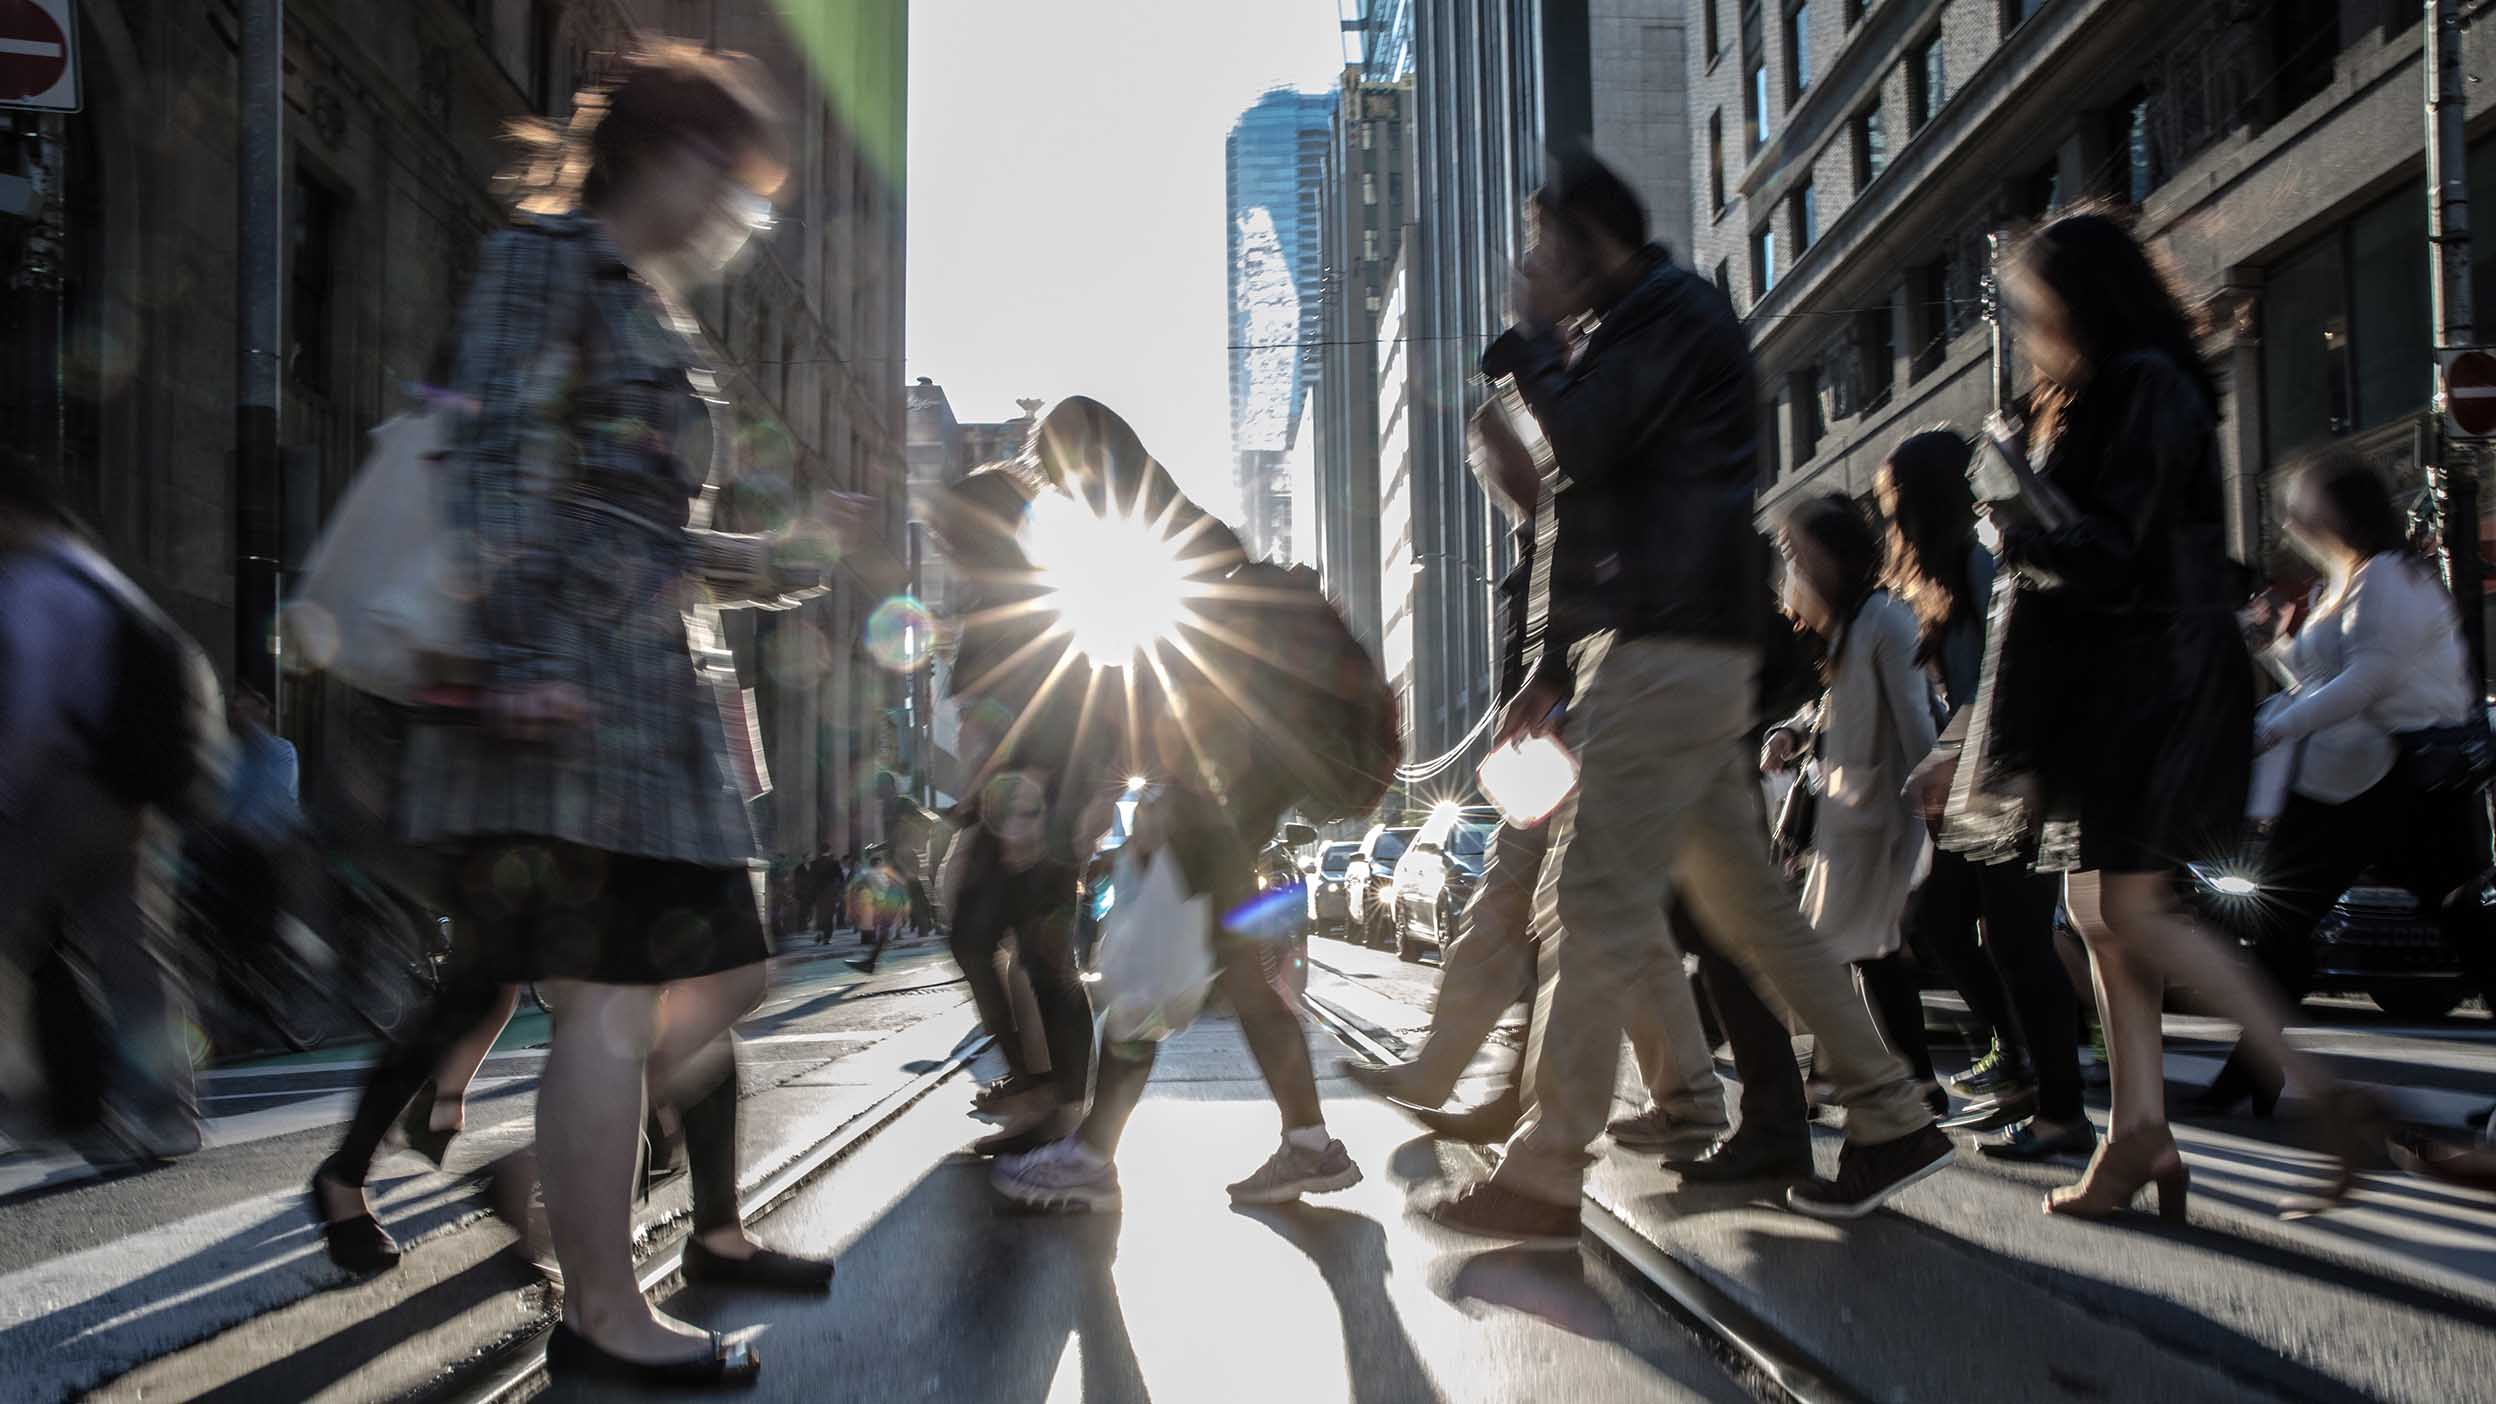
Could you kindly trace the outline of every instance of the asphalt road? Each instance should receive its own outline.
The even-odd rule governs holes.
[[[972,1076],[943,1082],[758,1222],[765,1242],[840,1254],[842,1275],[829,1299],[798,1300],[670,1286],[670,1308],[713,1327],[756,1331],[767,1367],[756,1400],[1661,1400],[1763,1398],[1764,1378],[1610,1254],[1507,1251],[1447,1235],[1411,1212],[1413,1199],[1482,1164],[1330,1077],[1327,1116],[1369,1174],[1362,1186],[1294,1209],[1237,1212],[1221,1191],[1271,1150],[1278,1123],[1233,1025],[1211,1016],[1172,1043],[1122,1155],[1126,1213],[1072,1221],[1011,1212],[960,1148],[985,1128],[967,1115]],[[1758,1186],[1698,1191],[1643,1158],[1610,1153],[1589,1188],[1644,1239],[1863,1399],[2445,1401],[2481,1397],[2496,1372],[2496,1203],[2389,1172],[2369,1176],[2352,1207],[2310,1222],[2282,1223],[2269,1206],[2317,1172],[2296,1119],[2180,1125],[2196,1188],[2190,1224],[2099,1227],[2043,1219],[2036,1196],[2078,1166],[2005,1169],[1973,1155],[1861,1224],[1799,1220]],[[348,1049],[215,1070],[207,1080],[213,1149],[170,1169],[118,1179],[82,1178],[36,1154],[0,1157],[0,1398],[238,1401],[417,1398],[543,1326],[551,1306],[484,1216],[472,1170],[527,1135],[542,1023],[524,1015],[495,1052],[447,1174],[395,1156],[375,1184],[385,1217],[413,1251],[398,1272],[349,1283],[322,1256],[298,1188],[343,1119],[361,1061]],[[839,959],[783,961],[768,1003],[744,1029],[744,1180],[755,1185],[966,1046],[975,1024],[951,966],[924,949],[865,979]],[[2484,1016],[2409,1026],[2316,1000],[2301,1036],[2423,1121],[2496,1100],[2496,1030]],[[1311,992],[1376,1037],[1412,1039],[1426,1024],[1436,969],[1320,940]],[[2215,1067],[2214,1026],[2171,1020],[2170,1079],[2190,1085]],[[681,1186],[663,1190],[640,1213],[647,1245],[671,1242],[686,1210]],[[1497,1045],[1476,1062],[1477,1091],[1514,1055]],[[1321,1072],[1346,1049],[1312,1026]],[[1834,1165],[1836,1132],[1821,1130],[1823,1171]],[[554,1386],[554,1398],[630,1397]]]

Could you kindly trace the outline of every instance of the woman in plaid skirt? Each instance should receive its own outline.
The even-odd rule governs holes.
[[[482,648],[479,705],[422,710],[410,720],[397,816],[401,836],[444,858],[448,905],[469,933],[462,982],[480,988],[533,980],[549,995],[555,1029],[537,1100],[547,1221],[564,1278],[564,1318],[548,1348],[555,1374],[694,1387],[751,1378],[760,1366],[751,1347],[655,1313],[637,1290],[629,1222],[647,1088],[681,1115],[695,1174],[695,1233],[686,1268],[729,1277],[790,1269],[820,1288],[831,1266],[757,1251],[736,1220],[733,1119],[723,1143],[704,1108],[735,1098],[725,1030],[760,999],[767,947],[748,872],[757,850],[705,657],[718,606],[785,606],[821,589],[841,541],[866,525],[844,502],[812,529],[761,536],[707,530],[715,381],[699,365],[694,325],[675,297],[716,274],[768,218],[786,169],[776,102],[752,59],[661,41],[633,54],[615,87],[583,95],[570,129],[522,133],[538,150],[516,177],[522,217],[490,238],[459,322],[445,507]],[[338,1176],[332,1197],[314,1189],[331,1243],[396,1258],[385,1232],[345,1196],[361,1178]],[[727,1158],[705,1174],[705,1146]]]

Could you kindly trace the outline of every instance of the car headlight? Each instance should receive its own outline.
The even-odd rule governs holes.
[[[2260,884],[2254,878],[2210,864],[2187,864],[2188,871],[2197,883],[2217,895],[2237,899],[2254,897],[2260,893]]]

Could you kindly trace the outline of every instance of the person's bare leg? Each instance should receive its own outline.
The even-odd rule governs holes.
[[[736,1075],[729,1029],[759,1003],[766,984],[766,968],[759,964],[668,985],[660,1015],[660,1032],[649,1061],[649,1084],[672,1111],[680,1111],[713,1092],[722,1080]],[[710,1226],[699,1235],[706,1247],[723,1256],[744,1258],[756,1248],[740,1221]]]
[[[564,1278],[563,1309],[565,1324],[603,1349],[627,1359],[651,1362],[690,1358],[705,1348],[706,1333],[654,1312],[639,1290],[630,1253],[631,1204],[644,1106],[644,1069],[657,1037],[661,987],[608,985],[565,979],[551,983],[555,1035],[541,1078],[538,1102],[538,1156],[548,1223]]]
[[[508,985],[501,988],[496,1002],[473,1028],[445,1050],[433,1073],[434,1095],[429,1122],[432,1130],[456,1132],[464,1127],[465,1097],[476,1073],[515,1012],[520,993],[517,985]]]
[[[2162,987],[2106,913],[2100,874],[2076,873],[2068,880],[2072,918],[2086,946],[2108,1056],[2111,1100],[2110,1139],[2118,1141],[2139,1134],[2162,1134],[2165,1126],[2162,1019]]]

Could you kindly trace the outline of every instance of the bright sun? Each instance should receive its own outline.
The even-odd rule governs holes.
[[[1153,523],[1121,515],[1099,516],[1082,503],[1058,493],[1044,493],[1031,505],[1026,550],[1046,591],[1046,606],[1055,611],[1078,649],[1099,666],[1122,667],[1175,630],[1192,587],[1175,543]]]

